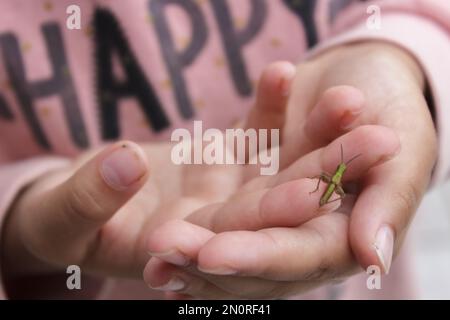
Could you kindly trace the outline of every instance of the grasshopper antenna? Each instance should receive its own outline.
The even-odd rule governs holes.
[[[344,162],[343,157],[343,146],[344,145],[340,144],[341,152],[341,163],[343,163]]]
[[[347,164],[345,165],[348,165],[354,160],[362,155],[363,154],[359,154],[353,157],[345,163]]]

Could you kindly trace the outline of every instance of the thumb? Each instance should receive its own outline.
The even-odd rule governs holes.
[[[427,189],[434,165],[436,152],[436,145],[432,138],[426,139],[427,134],[414,127],[418,135],[410,134],[410,140],[403,139],[402,150],[396,158],[373,169],[365,179],[363,189],[359,195],[351,214],[349,230],[349,236],[350,244],[357,260],[363,268],[376,265],[386,274],[389,272],[393,258],[399,250],[411,222],[423,196]],[[421,127],[416,120],[416,126]]]
[[[106,148],[84,164],[67,180],[53,189],[44,192],[44,195],[38,198],[34,197],[27,207],[31,214],[27,214],[26,219],[22,219],[24,243],[29,246],[30,251],[43,259],[53,263],[76,262],[82,261],[86,254],[99,229],[139,190],[148,178],[149,170],[145,155],[139,146],[131,142],[120,142]]]

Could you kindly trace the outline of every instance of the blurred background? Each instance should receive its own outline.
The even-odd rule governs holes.
[[[445,185],[435,189],[428,193],[424,199],[411,228],[410,240],[413,244],[416,250],[413,250],[414,254],[415,269],[419,277],[417,281],[420,291],[420,299],[450,299],[450,182]]]

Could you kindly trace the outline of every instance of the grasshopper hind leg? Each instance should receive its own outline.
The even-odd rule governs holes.
[[[332,180],[330,175],[326,173],[322,173],[322,174],[312,177],[309,178],[312,179],[316,179],[318,180],[317,184],[316,189],[308,193],[311,194],[317,192],[319,188],[321,180],[322,181],[327,184],[331,183],[331,179]]]
[[[336,186],[335,192],[343,199],[345,196],[346,195],[344,190],[343,189],[341,184],[337,185]]]
[[[325,204],[328,204],[334,202],[339,201],[344,199],[346,195],[342,187],[342,185],[336,185],[335,191],[339,196],[339,198],[326,202]]]

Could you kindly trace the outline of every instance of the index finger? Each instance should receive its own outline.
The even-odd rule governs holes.
[[[253,185],[250,184],[243,188],[243,192],[233,197],[226,202],[207,208],[203,208],[190,215],[187,220],[193,223],[217,232],[233,230],[257,230],[270,227],[291,227],[299,225],[318,215],[335,210],[339,205],[339,201],[323,207],[319,206],[319,200],[325,189],[325,184],[321,184],[317,193],[311,194],[317,182],[305,178],[326,171],[334,171],[333,167],[341,161],[340,149],[341,145],[347,146],[350,152],[363,154],[357,161],[353,162],[343,177],[344,181],[360,176],[374,166],[392,157],[399,147],[398,138],[392,130],[379,126],[363,126],[339,138],[326,147],[315,151],[303,157],[276,176],[260,178],[267,181]],[[336,199],[335,194],[330,198],[331,202]]]
[[[361,155],[358,160],[353,162],[346,169],[345,175],[342,176],[343,181],[350,181],[361,176],[373,167],[385,162],[394,157],[400,150],[400,142],[398,137],[394,131],[386,127],[373,125],[366,125],[357,128],[335,140],[325,147],[312,152],[299,159],[290,166],[276,175],[267,177],[266,185],[269,187],[283,183],[292,180],[317,175],[323,172],[335,172],[338,165],[344,161],[344,164],[357,155]],[[341,160],[341,146],[343,146],[344,155]]]

